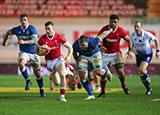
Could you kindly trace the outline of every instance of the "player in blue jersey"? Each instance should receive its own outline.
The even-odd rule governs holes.
[[[92,37],[88,37],[84,35],[81,35],[80,38],[75,41],[73,45],[73,56],[77,64],[80,78],[83,86],[87,92],[89,96],[86,98],[84,99],[86,100],[95,99],[95,98],[91,90],[88,80],[86,78],[86,73],[88,65],[89,62],[93,64],[93,66],[94,70],[97,75],[101,76],[101,79],[106,79],[106,77],[112,77],[112,76],[108,68],[107,67],[103,67],[102,69],[102,63],[101,54],[98,46],[101,40],[113,30],[107,30],[109,31],[105,31],[96,37],[97,38]],[[102,85],[101,87],[103,87]]]
[[[133,45],[133,50],[136,55],[136,64],[138,68],[139,74],[142,82],[146,88],[146,95],[150,95],[152,91],[151,87],[150,86],[150,78],[148,73],[147,70],[148,65],[149,65],[152,58],[153,53],[151,43],[151,41],[154,41],[155,42],[156,52],[155,56],[158,58],[160,54],[159,49],[159,44],[158,40],[154,35],[149,32],[146,31],[142,29],[142,25],[141,22],[137,21],[136,21],[134,26],[135,32],[132,33],[130,37],[132,41]]]
[[[41,97],[45,97],[45,94],[43,88],[43,78],[41,77],[40,70],[40,58],[34,51],[35,45],[37,41],[37,32],[36,28],[32,25],[29,24],[28,18],[27,14],[21,14],[20,17],[20,21],[21,25],[13,28],[7,31],[4,37],[2,44],[3,46],[7,46],[7,41],[10,35],[16,35],[18,39],[19,48],[20,50],[18,58],[18,62],[19,64],[20,70],[23,76],[26,81],[26,83],[25,90],[29,90],[32,83],[30,79],[29,78],[26,66],[25,66],[27,63],[28,62],[32,65],[34,72],[34,73],[37,78],[36,80],[40,89],[40,93]]]

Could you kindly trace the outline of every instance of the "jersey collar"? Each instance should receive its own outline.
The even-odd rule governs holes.
[[[55,34],[55,32],[54,32],[52,37],[50,38],[48,35],[47,33],[46,35],[49,40],[52,40],[54,38]]]
[[[111,33],[113,33],[117,30],[118,26],[117,26],[113,32]]]
[[[27,28],[28,30],[28,28],[30,24],[28,24],[25,30],[24,28],[23,30],[22,26],[20,26],[23,31],[24,32]]]

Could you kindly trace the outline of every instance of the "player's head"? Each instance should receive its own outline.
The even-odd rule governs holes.
[[[142,33],[142,25],[140,21],[136,21],[134,25],[135,32],[139,35],[143,34]]]
[[[79,46],[81,50],[83,50],[88,47],[88,37],[85,35],[81,35],[79,39]]]
[[[114,29],[118,26],[119,20],[119,19],[118,15],[114,14],[110,15],[110,16],[109,20],[110,18],[109,22],[109,26]]]
[[[53,36],[54,31],[54,27],[53,29],[54,25],[52,21],[47,21],[45,24],[45,28],[46,32],[49,36]]]
[[[20,22],[22,27],[25,28],[27,27],[29,23],[28,19],[28,15],[26,14],[21,14],[20,17]]]

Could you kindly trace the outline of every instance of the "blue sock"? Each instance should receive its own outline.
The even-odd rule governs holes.
[[[40,89],[43,89],[43,78],[42,77],[40,78],[36,78],[37,83]]]
[[[26,66],[24,71],[21,71],[21,72],[23,76],[26,80],[29,78]]]
[[[148,73],[146,72],[147,73],[143,75],[145,76],[147,82],[150,83],[150,78]]]
[[[142,82],[148,91],[149,90],[151,89],[149,85],[146,80],[142,80]]]
[[[108,68],[106,67],[101,68],[105,71],[104,74],[108,71]]]
[[[88,80],[83,80],[82,83],[83,86],[88,93],[88,95],[91,95],[92,97],[93,94],[90,87]]]

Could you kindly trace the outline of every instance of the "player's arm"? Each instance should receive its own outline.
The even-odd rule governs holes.
[[[108,30],[104,31],[97,36],[97,38],[101,39],[99,40],[101,41],[113,31],[113,29],[111,28]]]
[[[5,46],[7,46],[7,41],[9,37],[9,35],[12,35],[11,30],[9,30],[5,33],[4,38],[2,42],[2,45]]]
[[[38,43],[37,45],[36,43],[35,48],[34,50],[36,54],[40,56],[44,56],[48,54],[48,53],[49,52],[45,53],[40,52],[40,49]]]
[[[33,45],[37,43],[38,38],[36,34],[35,34],[31,36],[31,40],[25,40],[25,41],[21,39],[19,40],[18,41],[19,44],[32,44]]]
[[[158,58],[160,54],[159,45],[158,39],[156,38],[154,39],[156,50],[156,57]]]
[[[73,51],[73,57],[77,65],[78,65],[79,59],[79,55],[77,54],[78,53]]]
[[[65,58],[63,59],[67,60],[67,58],[71,57],[72,53],[73,53],[73,49],[71,44],[68,42],[64,44],[64,47],[68,49],[68,52]]]
[[[128,48],[127,57],[132,57],[133,55],[133,51],[132,47],[133,49],[132,41],[128,35],[127,36],[123,38],[128,44]]]

